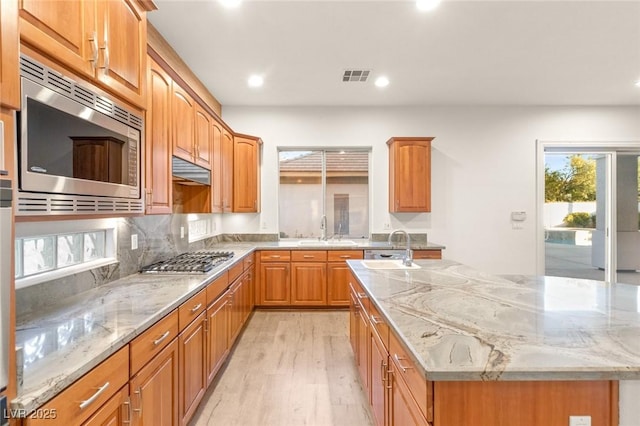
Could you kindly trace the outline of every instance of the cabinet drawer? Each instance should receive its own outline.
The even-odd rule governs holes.
[[[414,250],[413,253],[413,259],[440,259],[442,258],[442,254],[441,250]]]
[[[291,251],[291,260],[295,262],[326,262],[327,258],[327,251],[316,251],[303,250],[299,251]]]
[[[29,418],[24,422],[24,426],[35,426],[55,424],[61,424],[76,425],[80,424],[96,412],[99,408],[122,388],[129,381],[129,347],[125,346],[74,383],[41,408],[41,412],[55,414],[55,422],[50,418]]]
[[[206,290],[202,290],[178,307],[179,325],[179,330],[182,331],[186,327],[199,315],[205,310],[207,305]]]
[[[394,333],[389,333],[389,351],[390,357],[395,366],[394,370],[398,375],[402,377],[408,386],[415,401],[426,420],[430,420],[430,416],[427,415],[427,403],[428,399],[427,390],[427,380],[415,364],[405,349],[400,343]]]
[[[217,300],[222,293],[228,288],[229,280],[228,276],[228,272],[224,272],[223,274],[208,285],[206,291],[207,307],[216,300]]]
[[[131,376],[135,375],[145,364],[155,356],[177,336],[179,331],[178,310],[175,310],[132,341],[130,345],[131,349]]]
[[[228,273],[228,278],[230,283],[233,283],[242,273],[244,269],[242,260],[241,262],[238,262],[229,268]]]
[[[385,320],[380,314],[378,310],[373,303],[370,303],[369,310],[370,311],[369,316],[371,323],[373,327],[377,332],[386,350],[389,351],[389,327]]]
[[[250,268],[250,267],[254,265],[255,261],[254,257],[254,253],[249,254],[251,255],[246,256],[243,260],[243,264],[244,270],[246,270]]]
[[[291,251],[270,250],[272,251],[260,251],[260,262],[268,262],[272,261],[275,262],[290,261],[291,255]]]
[[[363,259],[363,250],[332,250],[328,252],[328,261],[331,262],[345,261],[351,259]]]

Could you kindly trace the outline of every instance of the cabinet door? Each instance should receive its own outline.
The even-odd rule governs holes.
[[[212,123],[212,180],[211,184],[212,196],[212,213],[219,213],[223,212],[223,159],[222,146],[223,130],[222,126],[215,118]]]
[[[242,284],[242,277],[239,277],[231,287],[229,291],[230,309],[230,316],[229,347],[232,347],[239,333],[242,326],[242,311],[243,297],[242,293],[243,289]]]
[[[180,362],[179,381],[179,393],[180,399],[179,404],[181,425],[186,425],[193,415],[205,392],[207,380],[206,367],[206,353],[207,349],[206,340],[206,313],[203,312],[179,335],[179,358]]]
[[[388,143],[390,148],[389,155],[390,166],[389,207],[390,212],[431,212],[431,142],[432,138],[417,139],[403,138],[392,138]]]
[[[422,259],[441,259],[442,257],[442,251],[438,249],[439,250],[414,250],[413,253],[413,259],[417,260]]]
[[[98,59],[98,39],[96,23],[97,0],[61,0],[57,1],[43,0],[20,0],[20,37],[22,42],[67,66],[81,75],[92,78],[94,77]]]
[[[349,277],[351,273],[347,265],[343,262],[338,263],[328,263],[327,284],[328,289],[327,294],[327,304],[330,306],[349,306]]]
[[[15,110],[20,108],[20,90],[19,67],[18,61],[19,53],[18,10],[18,3],[14,1],[0,1],[0,105],[6,108]],[[13,158],[9,156],[4,158]],[[4,167],[9,168],[6,164]]]
[[[389,378],[391,381],[391,388],[389,404],[390,414],[389,412],[390,421],[389,425],[396,426],[430,426],[421,413],[412,396],[407,385],[402,378],[397,375],[396,367],[393,363],[389,363],[391,371]]]
[[[177,156],[191,162],[195,161],[194,160],[194,102],[190,95],[174,82],[172,86],[171,123],[172,125],[173,155]]]
[[[211,117],[199,104],[195,103],[195,140],[194,153],[195,163],[205,168],[210,170],[212,161],[211,157],[212,151],[212,137],[213,127],[212,123],[213,119]]]
[[[302,263],[296,262],[292,264],[291,291],[291,300],[293,305],[316,306],[325,306],[327,303],[327,286],[326,273],[327,267],[325,263]]]
[[[272,263],[260,263],[260,269],[259,292],[259,303],[266,306],[279,305],[291,305],[290,276],[290,263],[280,263],[274,262]]]
[[[257,140],[236,136],[234,138],[234,151],[233,186],[234,190],[233,195],[233,211],[242,213],[259,211],[259,144]]]
[[[372,409],[374,420],[376,426],[384,426],[387,424],[388,400],[388,364],[389,360],[387,351],[373,327],[371,327],[370,338],[371,355],[370,364],[371,379],[370,384],[370,402]]]
[[[149,58],[149,71],[148,80],[149,86],[146,119],[146,181],[147,189],[146,214],[170,214],[172,210],[171,156],[172,149],[171,140],[171,130],[170,109],[172,92],[171,87],[172,82],[168,75],[156,62]]]
[[[129,386],[126,385],[108,401],[92,416],[82,425],[85,426],[117,426],[131,423],[130,422],[132,413],[129,398]]]
[[[369,362],[370,348],[370,329],[369,320],[364,311],[361,304],[360,307],[361,307],[359,316],[357,336],[358,340],[358,367],[363,386],[368,394],[370,387],[369,378],[369,368],[370,360]]]
[[[221,152],[222,156],[222,198],[223,212],[232,212],[233,208],[233,181],[234,159],[234,148],[233,135],[225,129],[223,129],[221,144],[222,144]]]
[[[133,425],[154,426],[174,426],[179,424],[178,398],[178,379],[179,369],[178,356],[179,348],[178,339],[175,339],[134,376],[130,382],[130,389],[132,401]]]
[[[349,332],[350,343],[354,354],[356,365],[358,361],[358,345],[359,341],[358,336],[359,314],[359,306],[357,301],[357,297],[353,289],[350,288],[349,294],[350,296],[350,317],[349,315],[350,333]]]
[[[207,366],[207,385],[211,384],[216,374],[222,365],[229,353],[229,328],[229,298],[226,293],[215,302],[207,309],[208,321],[207,327],[208,333],[207,339],[208,343]]]
[[[146,13],[139,9],[132,0],[98,0],[97,24],[100,55],[97,76],[98,80],[108,88],[134,104],[144,108],[145,104],[144,94],[145,86],[146,52]]]

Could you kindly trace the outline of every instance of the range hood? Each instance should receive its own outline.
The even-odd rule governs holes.
[[[202,167],[184,160],[178,157],[172,156],[172,173],[174,182],[185,185],[210,185],[211,181],[211,176],[210,171]]]

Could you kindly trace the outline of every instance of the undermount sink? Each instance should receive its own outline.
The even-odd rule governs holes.
[[[413,263],[409,266],[404,265],[402,260],[398,259],[393,259],[391,260],[363,260],[362,263],[366,268],[376,270],[401,270],[422,269],[418,264]]]
[[[331,246],[356,246],[357,244],[356,242],[349,240],[325,240],[327,241],[321,240],[302,240],[297,243],[298,246],[314,246],[318,247]]]

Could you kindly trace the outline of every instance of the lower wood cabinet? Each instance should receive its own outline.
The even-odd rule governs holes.
[[[178,393],[179,357],[179,340],[175,338],[157,355],[142,368],[130,381],[132,420],[132,425],[157,426],[179,425],[179,397]]]
[[[290,289],[291,285],[290,276],[290,263],[276,262],[260,263],[259,282],[259,294],[257,304],[263,306],[287,306],[291,304],[291,293]]]
[[[327,265],[323,261],[322,263],[292,262],[291,267],[291,305],[314,306],[325,306],[327,303]]]
[[[197,318],[180,333],[179,338],[179,359],[180,363],[179,376],[179,408],[181,425],[186,425],[195,412],[205,392],[207,385],[207,334],[206,330],[207,324],[207,315],[204,310]]]
[[[413,397],[410,389],[400,374],[401,368],[392,362],[391,365],[389,380],[390,381],[389,424],[396,426],[428,426],[430,425],[422,415]]]
[[[132,419],[132,410],[129,395],[129,386],[127,384],[122,388],[93,415],[82,425],[85,426],[115,426],[119,425],[130,424]]]
[[[350,270],[345,261],[351,259],[363,259],[363,250],[332,250],[328,252],[327,275],[327,306],[349,306],[349,281],[351,274]]]
[[[207,376],[207,386],[211,384],[229,354],[230,348],[229,341],[230,327],[229,323],[230,313],[230,303],[228,294],[224,293],[208,307],[207,312]]]
[[[375,330],[371,326],[370,339],[370,346],[371,350],[370,355],[371,359],[370,364],[370,372],[371,376],[369,398],[375,426],[384,426],[388,424],[388,405],[389,397],[388,368],[389,356],[386,348]]]

